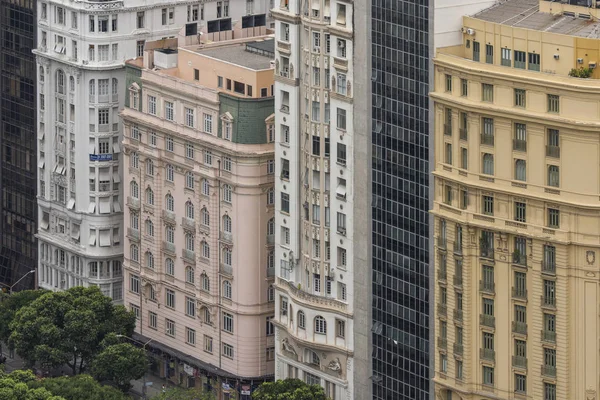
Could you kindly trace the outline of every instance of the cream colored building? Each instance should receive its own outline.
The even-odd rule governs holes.
[[[123,113],[124,133],[125,237],[125,304],[138,315],[136,334],[159,352],[159,372],[173,381],[188,386],[216,387],[226,400],[235,391],[245,400],[252,384],[272,378],[274,371],[274,327],[271,323],[274,313],[274,247],[273,71],[273,39],[267,36],[216,43],[191,44],[189,36],[178,40],[189,45],[178,47],[176,39],[147,43],[143,58],[128,61],[128,99]]]
[[[590,400],[600,398],[599,310],[600,294],[600,71],[595,67],[600,60],[600,25],[595,2],[587,7],[535,0],[509,0],[463,20],[463,45],[439,49],[434,60],[435,84],[431,95],[435,108],[434,204],[435,232],[436,304],[432,304],[435,328],[435,389],[437,398],[471,400],[480,399]],[[572,68],[591,68],[590,79],[570,77]]]

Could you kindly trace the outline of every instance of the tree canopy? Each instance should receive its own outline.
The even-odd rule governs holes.
[[[54,395],[46,389],[42,387],[32,388],[28,384],[35,381],[36,377],[31,371],[22,371],[18,370],[8,374],[0,371],[0,399],[7,400],[68,400],[62,397]]]
[[[0,293],[0,321],[3,321],[0,325],[0,342],[8,343],[9,337],[11,333],[9,326],[10,322],[14,319],[16,312],[21,309],[21,308],[30,304],[48,291],[42,290],[25,290],[9,294]]]
[[[197,389],[193,389],[171,388],[165,392],[153,397],[152,396],[152,400],[217,400],[213,393],[209,393],[198,391]]]
[[[106,345],[102,351],[95,356],[92,365],[92,371],[95,377],[100,381],[107,380],[114,382],[122,391],[127,392],[131,387],[130,381],[141,378],[146,372],[148,368],[148,362],[145,350],[136,347],[128,343],[119,343],[115,344]]]
[[[113,387],[102,385],[88,375],[83,374],[72,377],[47,378],[30,382],[29,385],[32,388],[42,388],[57,396],[61,399],[68,400],[128,400],[131,398],[124,394],[119,390]]]
[[[21,357],[32,367],[37,361],[44,366],[50,368],[66,365],[70,366],[74,374],[81,373],[86,365],[90,365],[93,359],[102,349],[101,343],[106,336],[111,333],[131,336],[135,326],[135,316],[123,306],[113,304],[111,299],[103,295],[97,287],[75,287],[66,291],[45,293],[18,311],[9,326],[11,332],[9,340]]]
[[[300,379],[287,379],[273,382],[266,382],[260,385],[258,389],[252,393],[253,400],[328,400],[323,388],[318,385],[308,385]]]

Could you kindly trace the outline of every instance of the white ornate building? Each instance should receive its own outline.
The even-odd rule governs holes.
[[[157,0],[145,1],[38,1],[38,48],[34,51],[38,61],[38,146],[39,286],[47,289],[60,290],[79,285],[99,285],[102,291],[117,301],[122,301],[123,215],[121,152],[122,129],[118,113],[122,109],[126,90],[124,60],[142,55],[145,41],[175,36],[186,23],[198,22],[198,31],[224,33],[223,29],[232,29],[247,14],[265,13],[269,5],[267,0],[258,2],[239,0],[204,3],[188,1],[169,2]]]
[[[354,392],[352,375],[353,365],[353,224],[351,211],[353,207],[352,169],[353,151],[353,89],[353,3],[333,0],[284,0],[271,11],[276,22],[276,156],[277,160],[276,199],[276,263],[277,267],[276,290],[276,378],[294,377],[325,387],[327,395],[333,399],[352,398]]]

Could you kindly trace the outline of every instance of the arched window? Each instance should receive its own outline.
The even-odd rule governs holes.
[[[275,192],[273,188],[270,188],[267,193],[267,205],[274,205],[275,201]]]
[[[188,234],[185,235],[185,240],[186,250],[193,252],[194,250],[194,235],[188,233]]]
[[[232,187],[229,185],[227,184],[223,186],[223,200],[226,202],[231,203],[232,201]]]
[[[226,280],[226,281],[223,282],[223,297],[225,297],[227,299],[231,299],[232,297],[232,286],[230,282]]]
[[[206,179],[202,179],[202,194],[206,196],[209,196],[210,194],[210,185],[208,180]]]
[[[96,89],[95,80],[93,79],[92,78],[89,82],[89,97],[91,102],[95,102],[95,95]]]
[[[153,222],[149,219],[148,218],[145,222],[145,230],[146,235],[153,237],[154,235],[154,227]]]
[[[175,270],[174,272],[175,266],[174,261],[170,258],[166,258],[165,263],[165,273],[168,275],[173,276],[175,272]]]
[[[138,261],[139,263],[139,249],[137,245],[133,244],[130,247],[130,256],[131,260],[137,263]]]
[[[320,359],[317,353],[309,349],[306,350],[307,355],[306,359],[308,363],[318,367],[320,367]]]
[[[130,166],[133,168],[137,169],[139,166],[139,154],[136,152],[131,152],[130,157]]]
[[[314,329],[315,333],[320,334],[326,334],[327,332],[327,324],[325,319],[321,316],[316,316],[314,322]]]
[[[223,218],[223,231],[227,233],[231,233],[232,231],[232,222],[231,218],[227,215],[224,215]]]
[[[148,251],[145,253],[146,263],[146,267],[152,269],[154,269],[154,258],[152,253]]]
[[[165,168],[166,171],[165,178],[167,181],[172,182],[174,181],[174,169],[173,165],[169,164],[167,164]]]
[[[275,224],[274,217],[272,218],[270,218],[267,225],[267,235],[274,235],[275,233]]]
[[[185,173],[186,188],[193,190],[194,188],[194,176],[192,172],[190,171],[189,171]]]
[[[149,187],[146,190],[146,203],[149,205],[154,205],[154,194],[153,190]]]
[[[56,71],[56,89],[59,94],[65,94],[65,75],[63,71],[59,69],[59,70]]]
[[[202,241],[202,257],[208,259],[210,258],[210,248],[209,244],[205,241]]]
[[[137,182],[136,181],[132,181],[130,184],[130,194],[132,198],[139,199],[139,186]]]
[[[165,229],[165,240],[167,243],[174,244],[175,234],[175,230],[172,226],[168,225],[167,225]]]
[[[231,266],[232,264],[232,253],[230,249],[228,248],[224,248],[223,251],[223,263],[228,266]]]
[[[165,202],[166,210],[172,212],[174,212],[174,200],[173,196],[169,193],[168,193],[165,198]]]
[[[487,153],[483,155],[483,174],[490,175],[494,175],[494,159],[492,154]]]
[[[44,82],[45,80],[45,71],[43,66],[40,66],[39,69],[39,82]]]
[[[207,207],[203,207],[201,211],[201,224],[205,226],[210,226],[210,216],[209,211],[205,208]]]
[[[206,273],[203,273],[201,276],[201,286],[202,290],[206,291],[210,291],[210,281]]]
[[[185,205],[186,218],[194,220],[194,206],[192,202],[188,200]]]
[[[152,159],[147,159],[146,162],[146,174],[150,176],[154,176],[154,163]]]
[[[297,316],[298,322],[298,327],[302,329],[305,329],[306,325],[306,320],[305,313],[302,311],[298,311],[298,318]]]
[[[131,228],[134,230],[139,230],[139,214],[133,212],[130,214],[130,218]]]
[[[187,266],[185,270],[186,280],[187,283],[194,284],[195,280],[195,275],[194,270],[191,266]]]
[[[69,88],[70,92],[74,92],[75,90],[75,78],[72,76],[70,76],[69,79]]]
[[[519,159],[515,161],[515,179],[518,180],[522,181],[526,181],[526,161],[521,159]]]

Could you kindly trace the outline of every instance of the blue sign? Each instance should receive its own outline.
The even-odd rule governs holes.
[[[111,154],[90,154],[89,157],[90,161],[112,161],[113,157],[113,155]]]

